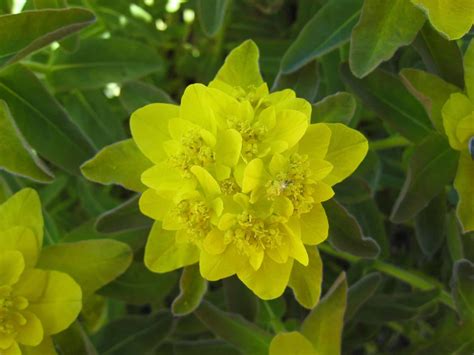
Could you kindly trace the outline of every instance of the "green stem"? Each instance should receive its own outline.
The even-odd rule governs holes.
[[[49,65],[41,63],[30,61],[22,61],[22,64],[31,70],[35,72],[44,73],[42,74],[47,74],[51,71],[51,67]]]
[[[405,138],[401,136],[393,136],[387,138],[371,142],[370,144],[370,148],[375,151],[407,146],[411,144],[412,143]]]
[[[439,301],[443,303],[450,308],[455,309],[455,306],[451,296],[444,288],[444,287],[439,281],[428,276],[415,271],[406,270],[380,260],[373,260],[370,265],[374,269],[382,272],[397,279],[407,283],[415,288],[422,290],[440,289]],[[337,251],[327,244],[321,244],[317,248],[325,253],[352,263],[362,259],[347,253]]]
[[[273,330],[276,334],[280,332],[285,332],[286,328],[279,318],[275,315],[271,307],[268,303],[267,301],[262,301],[262,302],[264,306],[265,310],[269,316],[270,320],[270,324]]]

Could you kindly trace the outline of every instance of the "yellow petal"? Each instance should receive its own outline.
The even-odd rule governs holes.
[[[461,39],[471,28],[474,22],[474,2],[471,0],[412,0],[412,2],[424,11],[435,29],[440,32],[446,37],[451,40]]]
[[[194,190],[195,182],[191,179],[185,179],[177,170],[170,166],[167,162],[163,162],[154,166],[147,170],[142,175],[142,182],[147,186],[155,190],[160,195],[167,198],[173,198],[178,190]]]
[[[291,231],[287,232],[289,239],[289,256],[293,257],[296,260],[303,265],[306,266],[308,265],[308,255],[304,245],[299,235],[297,235]]]
[[[213,134],[216,133],[217,124],[213,110],[212,111],[213,104],[209,96],[207,87],[201,84],[192,84],[186,88],[181,100],[180,113],[180,117],[185,120],[187,120],[207,130]]]
[[[471,137],[474,137],[474,112],[471,113],[471,114],[466,117],[465,117],[459,121],[456,131],[456,135],[459,141],[463,145],[465,150],[468,146],[468,142]]]
[[[82,292],[80,286],[68,275],[64,273],[56,271],[47,271],[36,269],[25,270],[25,275],[15,287],[15,291],[29,300],[30,304],[28,310],[35,314],[41,321],[45,335],[50,335],[55,334],[67,328],[77,317],[82,307]]]
[[[0,286],[7,285],[12,285],[16,283],[19,279],[25,268],[25,263],[24,258],[21,252],[16,250],[9,250],[0,252]]]
[[[287,262],[283,264],[277,263],[268,257],[265,257],[260,268],[256,271],[249,265],[242,270],[238,272],[238,278],[260,298],[266,300],[273,299],[281,296],[287,286],[293,264],[293,259],[289,258]]]
[[[3,333],[0,333],[0,354],[4,354],[1,351],[4,351],[11,348],[16,343],[14,339],[13,334],[8,334],[1,332]]]
[[[323,182],[318,182],[313,188],[312,196],[313,200],[317,203],[326,201],[332,198],[335,194],[335,193],[332,187],[327,184]]]
[[[38,246],[42,247],[43,233],[43,221],[41,203],[38,195],[35,190],[26,187],[8,199],[7,201],[0,205],[0,231],[6,230],[18,226],[27,227],[33,231],[38,241]]]
[[[166,154],[163,148],[163,143],[171,138],[168,131],[168,121],[173,118],[179,116],[179,106],[161,103],[151,104],[139,109],[132,114],[130,121],[130,125],[133,138],[135,142],[144,155],[154,163],[158,163],[166,159]]]
[[[300,141],[298,146],[299,152],[303,154],[307,154],[310,158],[324,160],[328,150],[331,139],[331,130],[326,124],[322,123],[318,123],[316,124],[310,124],[306,132]]]
[[[309,262],[307,266],[304,266],[299,263],[295,263],[293,267],[288,286],[292,288],[298,302],[304,307],[308,309],[312,309],[318,303],[321,292],[321,286],[323,275],[323,270],[322,261],[316,247],[308,247],[307,250],[309,258]]]
[[[24,346],[22,347],[23,353],[23,355],[57,355],[54,344],[51,337],[50,336],[46,336],[47,337],[44,337],[42,343],[37,346],[32,347]]]
[[[221,231],[217,229],[213,228],[207,235],[204,240],[203,245],[204,250],[208,253],[214,255],[220,254],[224,252],[226,248],[226,244],[224,238],[224,233]]]
[[[230,167],[234,167],[238,162],[240,157],[242,145],[242,138],[239,132],[233,129],[228,129],[218,135],[217,139],[217,143],[215,148],[216,154],[216,162]]]
[[[332,186],[342,181],[354,172],[356,169],[364,159],[368,151],[368,140],[359,132],[342,124],[334,123],[336,124],[326,124],[331,130],[331,139],[325,159],[333,165],[333,169],[329,175],[324,181]]]
[[[310,166],[312,173],[311,178],[315,180],[322,180],[328,176],[332,171],[334,167],[331,163],[325,160],[312,158],[311,160],[310,158]]]
[[[269,177],[265,171],[263,161],[260,159],[255,159],[250,161],[245,168],[243,176],[242,185],[242,192],[247,193],[261,186],[265,181]]]
[[[259,52],[258,48],[254,42],[249,39],[231,51],[226,58],[223,66],[219,70],[215,78],[215,80],[221,81],[229,85],[234,87],[238,86],[246,90],[252,87],[257,87],[264,83],[260,73],[259,64]]]
[[[249,255],[249,262],[251,266],[252,266],[254,270],[258,270],[261,266],[265,255],[264,251],[260,249],[256,249],[258,250],[250,250]]]
[[[147,216],[153,219],[158,220],[163,220],[166,214],[170,209],[172,205],[172,201],[165,199],[157,194],[153,189],[147,189],[141,196],[139,202],[140,211]]]
[[[223,253],[217,255],[209,254],[204,249],[201,253],[200,262],[200,270],[202,277],[210,281],[216,281],[233,275],[241,269],[244,262],[244,258],[233,244],[229,244]]]
[[[445,104],[442,109],[443,123],[445,130],[447,136],[450,144],[453,149],[460,150],[464,149],[462,142],[459,141],[457,134],[457,128],[461,120],[466,117],[472,114],[474,110],[474,104],[464,94],[456,93],[451,95],[447,102]]]
[[[299,140],[303,137],[309,125],[309,120],[307,116],[298,111],[294,110],[284,110],[277,113],[276,120],[276,124],[274,129],[268,133],[268,138],[271,142],[280,141],[286,142],[288,144],[288,148],[290,148],[297,144]]]
[[[454,183],[454,186],[457,191],[459,196],[459,200],[457,208],[457,214],[462,225],[464,232],[469,232],[474,231],[474,186],[473,182],[474,178],[474,162],[466,152],[463,152],[460,157],[458,168]]]
[[[205,169],[199,166],[192,166],[191,171],[194,175],[198,181],[200,186],[202,189],[206,198],[211,199],[221,194],[221,191],[219,185],[212,175]]]
[[[23,325],[17,328],[17,332],[16,340],[19,344],[30,346],[37,346],[42,342],[44,333],[42,324],[38,317],[34,314],[26,311],[27,312],[22,312],[22,316],[26,319],[26,323]]]
[[[315,204],[309,213],[303,214],[301,217],[301,226],[302,240],[304,244],[311,245],[316,245],[321,243],[328,238],[329,226],[327,217],[324,209],[321,204]]]
[[[14,227],[4,231],[0,232],[0,244],[5,251],[10,250],[15,250],[20,251],[23,255],[26,267],[32,267],[36,264],[38,257],[40,246],[38,245],[38,241],[32,230],[28,228],[24,227]]]
[[[4,355],[22,355],[22,351],[21,351],[17,342],[13,342],[10,347],[4,350],[1,350],[1,354]]]
[[[200,250],[196,245],[189,243],[176,243],[175,232],[163,230],[159,222],[155,222],[150,232],[145,250],[145,264],[152,272],[164,273],[189,265],[196,263],[199,259]]]
[[[300,332],[294,331],[292,332],[284,333],[280,333],[275,336],[272,340],[269,351],[269,355],[320,355],[314,348],[310,341],[303,336]]]

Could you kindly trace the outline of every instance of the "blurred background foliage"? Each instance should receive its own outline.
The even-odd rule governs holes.
[[[436,135],[425,108],[409,89],[410,75],[398,75],[403,68],[418,68],[463,88],[462,55],[473,33],[456,42],[449,42],[421,19],[394,51],[384,50],[384,63],[367,63],[366,67],[349,68],[350,41],[364,2],[360,0],[32,0],[24,1],[0,0],[0,107],[0,194],[0,201],[26,185],[38,189],[44,207],[47,245],[96,238],[112,238],[127,242],[135,252],[135,261],[125,274],[87,300],[79,322],[55,339],[61,354],[261,354],[275,332],[297,330],[308,312],[296,303],[290,291],[277,300],[266,302],[257,299],[234,278],[207,285],[192,268],[159,276],[147,271],[142,262],[144,245],[151,222],[138,212],[135,193],[116,185],[103,186],[83,179],[79,167],[105,146],[129,137],[128,118],[135,109],[152,102],[177,102],[187,84],[198,82],[207,83],[212,79],[228,51],[250,37],[260,46],[263,77],[273,89],[291,88],[313,104],[313,121],[342,122],[362,131],[372,143],[369,155],[355,175],[337,187],[336,196],[345,209],[330,208],[331,239],[320,247],[324,264],[323,295],[343,271],[347,272],[348,289],[341,353],[354,354],[408,353],[417,354],[472,354],[474,347],[472,320],[474,313],[473,278],[474,234],[461,235],[454,213],[457,197],[451,186],[455,157],[448,152],[441,163],[427,172],[412,162],[423,140],[425,163],[447,151],[445,139]],[[415,203],[400,195],[409,171],[415,171],[419,192],[429,194]],[[433,191],[425,192],[423,185],[433,186]]]

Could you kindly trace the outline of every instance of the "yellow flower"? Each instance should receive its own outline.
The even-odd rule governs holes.
[[[452,94],[443,107],[442,111],[444,128],[450,144],[452,148],[460,152],[460,156],[457,173],[454,182],[454,186],[458,193],[459,197],[459,202],[457,208],[458,216],[465,232],[474,231],[474,187],[473,183],[474,177],[474,42],[471,43],[464,57],[465,67],[465,79],[467,91],[467,96],[463,94],[459,93]]]
[[[140,199],[141,211],[155,220],[145,251],[145,264],[154,272],[165,272],[199,262],[201,275],[208,280],[219,280],[235,274],[261,298],[270,299],[280,296],[290,281],[295,260],[306,268],[319,253],[308,252],[305,246],[313,246],[325,240],[328,234],[328,223],[322,203],[335,195],[331,187],[349,176],[365,157],[368,147],[367,141],[360,133],[341,124],[310,124],[311,105],[288,90],[270,93],[260,74],[258,66],[258,49],[253,42],[247,41],[233,51],[210,85],[192,84],[185,90],[180,105],[152,104],[136,111],[131,118],[132,137],[140,149],[155,165],[142,174],[142,181],[148,188]],[[310,307],[317,300],[311,299],[304,305]],[[295,277],[302,277],[299,271]]]
[[[435,29],[451,40],[459,39],[466,34],[470,30],[474,23],[474,2],[471,0],[412,0],[413,3],[424,11]]]
[[[25,352],[29,354],[47,355],[56,353],[50,336],[67,328],[77,318],[82,306],[82,295],[80,286],[68,275],[62,272],[39,269],[35,267],[40,254],[43,236],[43,222],[40,203],[36,192],[30,189],[23,189],[0,206],[0,244],[2,248],[0,255],[0,354],[5,355],[21,354]]]

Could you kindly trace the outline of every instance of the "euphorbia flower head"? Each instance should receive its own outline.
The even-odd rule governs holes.
[[[36,192],[30,189],[23,189],[0,206],[0,354],[5,355],[29,354],[48,355],[56,353],[51,339],[51,335],[61,332],[69,326],[77,317],[82,307],[82,294],[80,286],[68,275],[62,272],[39,269],[36,265],[40,255],[43,238],[43,222],[40,203]]]
[[[321,203],[333,197],[333,186],[348,177],[362,161],[368,151],[368,142],[362,134],[341,124],[310,124],[311,104],[288,90],[270,93],[260,74],[258,63],[258,49],[253,41],[246,41],[231,52],[214,80],[207,86],[196,84],[190,85],[185,91],[180,105],[152,104],[137,110],[131,117],[131,129],[134,141],[143,153],[155,164],[142,174],[142,181],[148,188],[141,197],[140,206],[143,213],[156,220],[149,237],[145,253],[145,264],[154,272],[166,272],[198,262],[202,276],[209,280],[219,280],[236,274],[260,298],[271,299],[280,296],[289,282],[294,289],[302,284],[290,280],[295,261],[304,267],[320,255],[307,249],[326,240],[328,233],[328,221]]]

